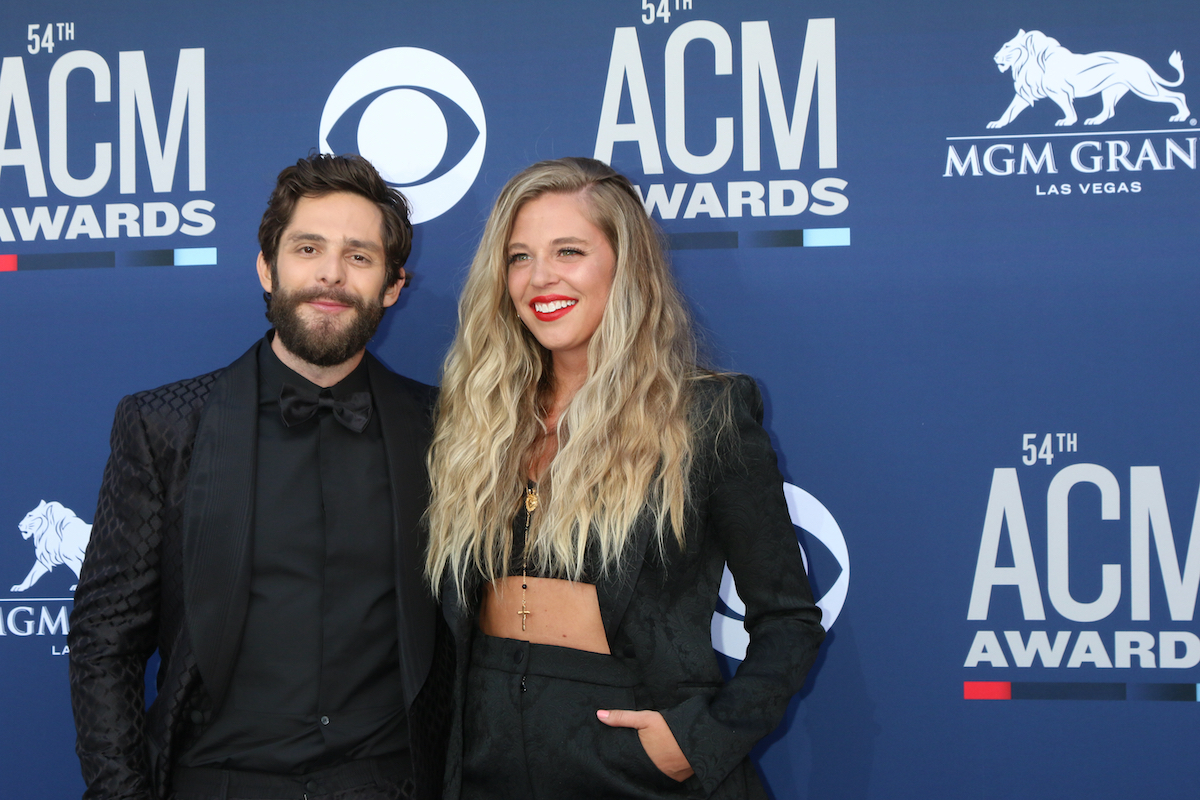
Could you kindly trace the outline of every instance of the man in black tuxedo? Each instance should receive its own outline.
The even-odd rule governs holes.
[[[405,200],[361,157],[313,155],[282,171],[260,226],[258,268],[274,330],[224,370],[125,397],[118,406],[90,544],[78,584],[69,637],[71,692],[87,800],[271,798],[366,800],[439,797],[444,761],[449,648],[421,575],[423,546],[418,529],[428,490],[423,458],[428,442],[432,388],[392,373],[364,350],[386,308],[395,303],[404,285],[412,232]],[[157,699],[146,709],[143,680],[148,658],[158,649]]]

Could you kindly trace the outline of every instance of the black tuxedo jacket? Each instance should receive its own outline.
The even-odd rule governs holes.
[[[172,767],[222,702],[239,649],[249,596],[257,441],[258,347],[270,346],[264,339],[226,369],[126,397],[118,405],[92,534],[77,589],[69,636],[71,694],[87,800],[159,800],[167,795]],[[439,673],[447,671],[444,653],[431,671],[437,648],[450,649],[423,581],[420,519],[427,505],[428,483],[424,465],[434,389],[390,372],[368,353],[368,373],[383,432],[394,506],[395,569],[402,690],[409,709],[412,755],[421,797],[440,797],[447,692],[439,688]],[[144,677],[147,660],[157,648],[161,657],[156,701],[145,709]]]
[[[635,524],[632,543],[619,568],[602,575],[595,587],[611,654],[625,663],[639,679],[634,691],[638,708],[660,711],[695,773],[670,797],[767,798],[748,755],[756,743],[778,726],[791,698],[801,687],[825,634],[811,593],[784,496],[775,454],[763,425],[763,404],[756,382],[746,375],[726,375],[701,380],[694,406],[709,417],[696,425],[690,499],[685,512],[685,547],[681,550],[670,532],[662,550],[655,544],[653,519],[645,512]],[[470,643],[476,627],[475,602],[461,603],[452,580],[443,581],[442,607],[457,644],[456,694],[447,766],[446,800],[457,800],[461,790],[463,689],[470,662]],[[724,681],[711,644],[711,622],[726,562],[746,607],[745,626],[750,638],[746,656],[732,679]],[[570,742],[563,742],[563,769],[570,769]],[[577,724],[602,725],[593,716]]]

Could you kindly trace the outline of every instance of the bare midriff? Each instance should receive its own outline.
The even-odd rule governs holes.
[[[483,593],[479,621],[480,630],[486,635],[571,648],[605,654],[610,653],[601,615],[595,585],[559,579],[511,576],[494,582]],[[528,587],[524,590],[525,608],[522,603],[522,582]],[[523,609],[528,612],[522,629]]]

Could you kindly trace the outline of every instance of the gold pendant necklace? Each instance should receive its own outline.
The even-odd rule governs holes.
[[[529,533],[532,514],[538,505],[538,496],[535,487],[527,487],[525,499],[525,507],[527,512],[522,565],[522,608],[518,613],[522,618],[522,632],[526,630],[527,617],[533,612],[528,611],[526,599],[527,583],[527,570],[528,556],[530,544],[529,539]]]

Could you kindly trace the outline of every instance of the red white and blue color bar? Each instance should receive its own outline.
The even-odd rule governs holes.
[[[1190,683],[1117,683],[1095,682],[1018,682],[996,681],[965,681],[963,685],[963,698],[967,700],[1089,700],[1176,701],[1195,702],[1200,701],[1200,684]]]
[[[193,248],[65,253],[0,254],[0,272],[44,270],[133,267],[173,267],[208,266],[217,265],[217,247]]]

